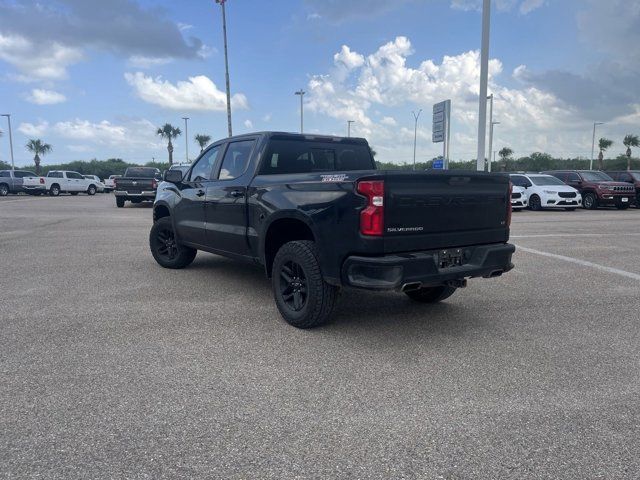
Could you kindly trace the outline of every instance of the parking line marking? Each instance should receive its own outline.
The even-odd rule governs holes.
[[[635,273],[629,272],[611,267],[609,267],[591,262],[570,257],[537,250],[516,245],[517,249],[525,252],[565,261],[583,266],[592,268],[632,279],[640,282],[640,275]]]
[[[510,235],[510,238],[524,238],[522,239],[531,238],[538,238],[561,237],[608,237],[631,236],[640,236],[640,233],[630,233],[608,234],[591,234],[587,233],[585,234],[544,234],[522,235]]]

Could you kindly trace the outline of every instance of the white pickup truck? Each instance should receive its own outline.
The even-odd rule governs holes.
[[[86,178],[78,172],[68,171],[49,171],[44,179],[44,189],[52,196],[58,196],[60,193],[67,192],[73,195],[83,192],[94,196],[98,189],[97,181]],[[32,183],[42,186],[41,178],[25,178],[24,186],[27,187]]]

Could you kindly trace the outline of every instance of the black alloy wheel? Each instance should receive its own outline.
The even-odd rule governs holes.
[[[306,304],[308,296],[308,283],[303,268],[297,263],[293,261],[289,261],[282,265],[280,272],[280,294],[284,303],[293,311],[298,312],[302,310]]]
[[[532,195],[529,200],[529,208],[534,211],[538,211],[542,210],[542,206],[540,197],[537,195]]]
[[[178,254],[178,248],[173,230],[167,226],[158,230],[156,234],[156,252],[162,259],[170,261],[174,260]]]

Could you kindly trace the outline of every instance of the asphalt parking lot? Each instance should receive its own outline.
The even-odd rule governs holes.
[[[280,319],[262,270],[200,252],[192,267],[178,272],[161,269],[146,247],[152,212],[145,204],[118,209],[111,194],[92,197],[5,197],[0,201],[0,478],[584,478],[638,478],[640,463],[640,211],[515,212],[511,239],[518,247],[515,270],[499,279],[473,281],[442,305],[416,305],[400,293],[344,292],[332,324],[312,331],[295,330]]]

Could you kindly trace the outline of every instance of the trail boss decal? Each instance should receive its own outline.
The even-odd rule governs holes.
[[[336,174],[334,175],[321,175],[321,181],[324,182],[340,182],[344,181],[348,179],[348,175],[344,174]]]

